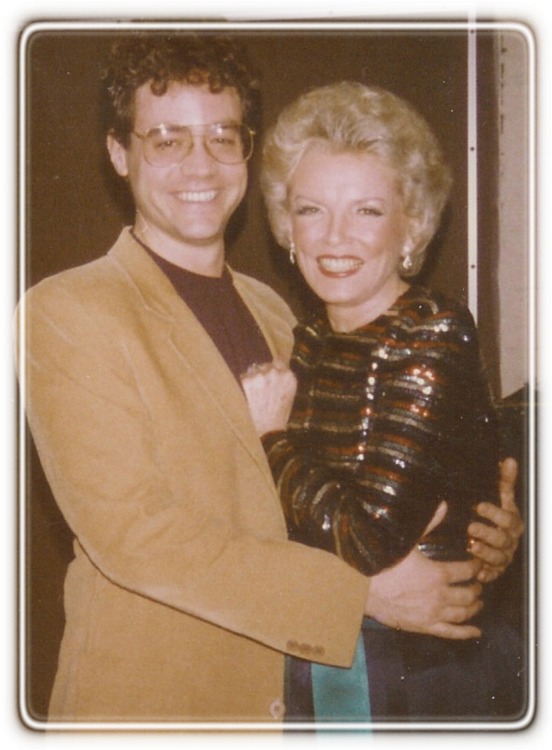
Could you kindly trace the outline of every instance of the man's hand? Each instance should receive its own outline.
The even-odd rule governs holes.
[[[394,567],[387,569],[373,577],[365,610],[365,614],[392,628],[458,640],[473,638],[481,635],[480,629],[470,624],[462,624],[478,613],[483,605],[480,599],[482,585],[474,580],[481,564],[476,559],[459,562],[438,562],[429,559],[415,547],[406,558]]]
[[[500,576],[511,562],[518,547],[520,538],[524,530],[524,525],[515,501],[515,483],[517,475],[517,462],[512,458],[506,458],[501,465],[501,472],[499,485],[501,498],[501,508],[491,503],[481,503],[475,508],[478,514],[492,523],[493,527],[485,523],[473,522],[467,530],[471,540],[470,545],[470,551],[481,560],[483,564],[478,576],[480,582],[488,583]]]
[[[481,633],[480,629],[470,624],[462,624],[479,612],[483,605],[480,599],[482,585],[475,580],[482,563],[476,559],[459,562],[441,562],[430,560],[415,547],[400,563],[372,577],[365,614],[392,628],[458,640],[478,637]],[[446,512],[446,504],[442,502],[424,535],[440,523]]]

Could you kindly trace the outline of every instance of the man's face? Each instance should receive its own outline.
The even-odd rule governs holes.
[[[144,241],[156,252],[190,270],[200,273],[209,273],[210,264],[216,259],[219,264],[224,252],[224,233],[229,220],[244,196],[247,183],[247,169],[245,163],[229,165],[219,163],[208,152],[201,137],[194,137],[192,149],[181,163],[162,167],[150,165],[145,157],[143,140],[133,133],[127,150],[111,137],[108,142],[111,158],[118,173],[128,178],[137,209],[136,230]],[[134,132],[143,134],[160,125],[187,125],[194,126],[233,122],[240,123],[242,118],[241,102],[235,89],[227,88],[219,93],[211,93],[207,87],[172,82],[164,96],[155,96],[147,83],[136,90]]]

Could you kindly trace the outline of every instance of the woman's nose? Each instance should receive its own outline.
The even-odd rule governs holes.
[[[333,245],[341,243],[345,238],[347,233],[346,228],[346,218],[340,213],[334,212],[329,215],[326,234],[326,238],[328,243]]]

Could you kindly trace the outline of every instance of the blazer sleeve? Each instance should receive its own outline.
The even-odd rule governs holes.
[[[370,582],[331,555],[288,541],[282,528],[267,530],[241,519],[238,512],[216,515],[206,512],[201,478],[208,472],[211,487],[221,486],[216,502],[226,503],[228,491],[219,480],[216,469],[206,461],[190,463],[187,482],[176,490],[167,473],[138,380],[125,354],[126,342],[114,318],[97,316],[72,290],[54,284],[32,289],[17,312],[18,326],[24,326],[26,346],[18,361],[28,420],[44,470],[56,499],[79,544],[99,572],[114,585],[282,651],[296,651],[297,644],[309,644],[303,655],[321,661],[345,666],[351,663]],[[223,469],[229,475],[240,468],[229,466]]]
[[[283,431],[263,436],[263,442],[279,493],[291,537],[335,553],[365,575],[374,575],[404,557],[419,541],[442,499],[462,502],[461,494],[471,506],[476,500],[491,499],[485,496],[485,482],[495,487],[498,458],[492,450],[492,425],[488,424],[490,409],[489,393],[482,371],[474,322],[468,309],[460,308],[445,315],[441,313],[422,321],[423,335],[414,329],[409,339],[401,342],[402,351],[406,352],[379,382],[375,402],[370,402],[371,424],[362,447],[364,461],[358,461],[355,472],[338,472],[320,457],[309,443],[309,430]],[[458,542],[465,557],[465,514]],[[475,464],[487,449],[490,460],[482,461],[484,477]]]

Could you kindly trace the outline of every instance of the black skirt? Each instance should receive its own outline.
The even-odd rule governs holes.
[[[370,716],[365,721],[380,722],[392,721],[417,722],[446,721],[457,722],[515,721],[524,715],[526,708],[526,660],[518,634],[507,622],[482,622],[483,632],[482,638],[463,641],[456,641],[393,630],[366,618],[361,635],[364,642],[369,689]],[[325,717],[315,715],[310,662],[288,656],[286,668],[286,722],[323,722]],[[341,721],[358,721],[358,717],[344,716]]]

